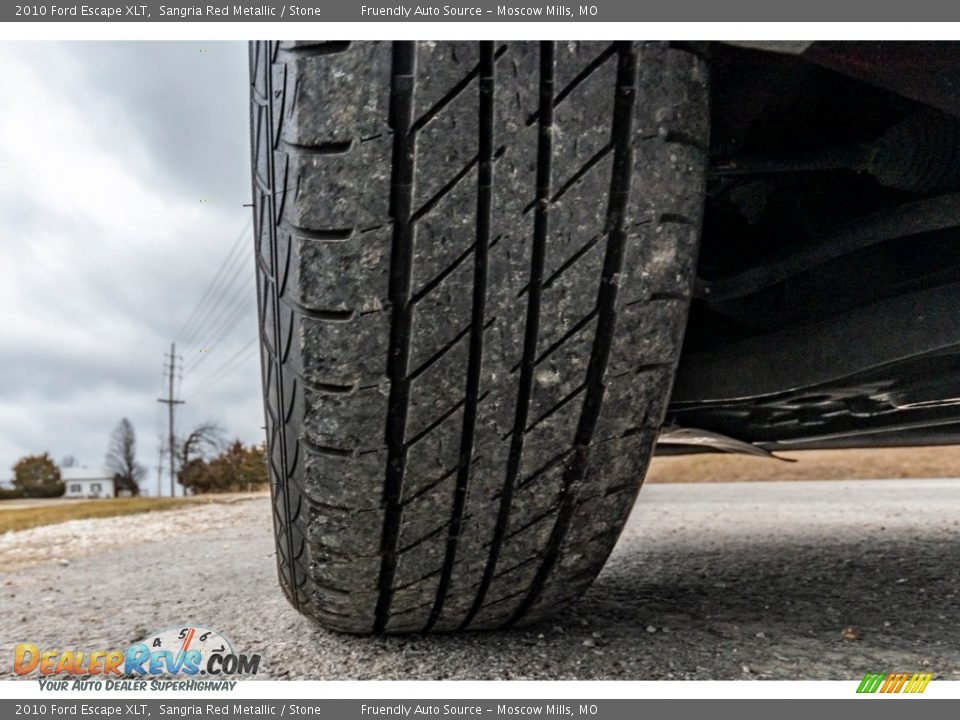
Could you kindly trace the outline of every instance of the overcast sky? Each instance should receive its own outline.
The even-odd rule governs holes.
[[[154,494],[162,406],[158,403],[163,357],[249,218],[249,180],[246,45],[241,43],[31,43],[0,43],[5,101],[0,117],[0,476],[6,479],[19,456],[47,451],[57,461],[68,455],[100,471],[111,430],[120,418],[129,417],[138,432],[139,460],[151,469],[144,486]],[[209,334],[180,349],[188,368],[209,348],[202,362],[184,376],[178,422],[181,429],[211,419],[247,443],[263,439],[258,360],[252,346],[238,370],[211,384],[218,368],[256,335],[255,312],[246,312],[225,341],[214,345]],[[253,266],[247,242],[235,287],[240,297],[250,297],[239,284],[253,285]]]

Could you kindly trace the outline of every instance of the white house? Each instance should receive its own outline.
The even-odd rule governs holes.
[[[101,471],[92,470],[87,468],[73,468],[61,468],[61,478],[66,487],[64,498],[111,498],[116,496],[115,480]]]

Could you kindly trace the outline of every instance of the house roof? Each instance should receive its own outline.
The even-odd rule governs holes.
[[[70,481],[74,482],[87,480],[108,481],[113,478],[102,470],[72,467],[71,468],[61,468],[61,479],[65,482]]]

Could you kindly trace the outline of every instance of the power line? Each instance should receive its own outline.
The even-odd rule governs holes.
[[[258,338],[254,338],[246,343],[241,349],[214,371],[209,374],[199,383],[197,387],[188,397],[193,397],[207,390],[211,387],[227,377],[232,373],[240,368],[248,359],[254,355],[257,348],[251,346],[257,342]]]
[[[209,340],[203,343],[207,347],[207,351],[202,353],[185,368],[186,373],[192,373],[210,354],[210,349],[215,348],[226,338],[239,322],[254,311],[256,300],[255,289],[248,285],[240,288],[231,299],[231,303],[225,307],[234,309],[221,313],[223,317],[216,327],[212,327],[209,331]],[[244,303],[243,297],[248,298]]]
[[[194,320],[213,290],[224,269],[228,264],[235,253],[242,245],[245,237],[252,224],[252,217],[248,219],[229,252],[214,275],[197,304],[184,324],[176,335],[175,340],[181,339]]]
[[[257,341],[259,337],[255,336],[219,367],[199,381],[194,390],[188,395],[186,399],[191,398],[209,389],[238,369],[252,356],[255,354],[256,347],[252,347]]]
[[[236,284],[239,278],[242,283],[242,277],[251,277],[245,273],[249,270],[244,266],[250,259],[250,252],[238,254],[231,263],[230,276],[226,281],[221,283],[219,288],[209,302],[200,320],[194,324],[194,328],[182,342],[186,347],[197,341],[205,334],[209,334],[210,327],[218,322],[224,311],[228,310],[236,297],[236,291],[230,298],[230,302],[224,302],[230,292],[236,290]]]
[[[248,221],[230,250],[223,260],[188,319],[175,337],[176,340],[187,339],[188,335],[193,335],[202,323],[204,316],[203,310],[210,308],[205,303],[217,290],[225,274],[226,269],[235,265],[237,251],[241,248],[251,221]]]
[[[236,311],[238,302],[245,298],[256,297],[254,277],[252,273],[245,276],[244,281],[237,285],[229,286],[230,293],[211,316],[209,320],[198,333],[195,339],[197,343],[204,345],[208,344],[209,339],[223,328],[225,319],[230,317]]]
[[[245,255],[237,255],[239,261],[229,281],[221,287],[215,298],[211,302],[203,320],[194,329],[185,342],[190,343],[200,343],[204,337],[208,337],[212,334],[219,331],[219,324],[223,322],[224,317],[236,308],[237,302],[245,295],[253,295],[254,291],[250,287],[255,276],[251,268],[245,266],[245,262],[250,258]]]
[[[217,348],[227,339],[233,329],[240,325],[241,321],[249,317],[252,321],[252,315],[255,311],[255,300],[241,307],[234,321],[227,327],[221,333],[211,344],[211,348]],[[205,352],[193,364],[189,370],[193,371],[200,367],[204,361],[211,357],[212,352]]]

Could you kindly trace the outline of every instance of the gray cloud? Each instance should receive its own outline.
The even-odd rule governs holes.
[[[57,459],[69,454],[90,467],[100,468],[110,431],[123,415],[132,419],[139,433],[141,462],[155,466],[161,407],[158,402],[162,357],[249,217],[249,189],[246,44],[240,43],[0,43],[8,103],[0,119],[0,364],[0,479],[21,454],[48,451]],[[258,360],[252,346],[232,373],[223,377],[215,372],[255,335],[255,313],[245,312],[234,329],[181,382],[185,394],[201,390],[179,409],[182,427],[212,419],[246,442],[262,440]],[[189,368],[213,336],[202,333],[191,347],[180,347]],[[235,287],[251,284],[254,268],[248,254],[239,266]]]

